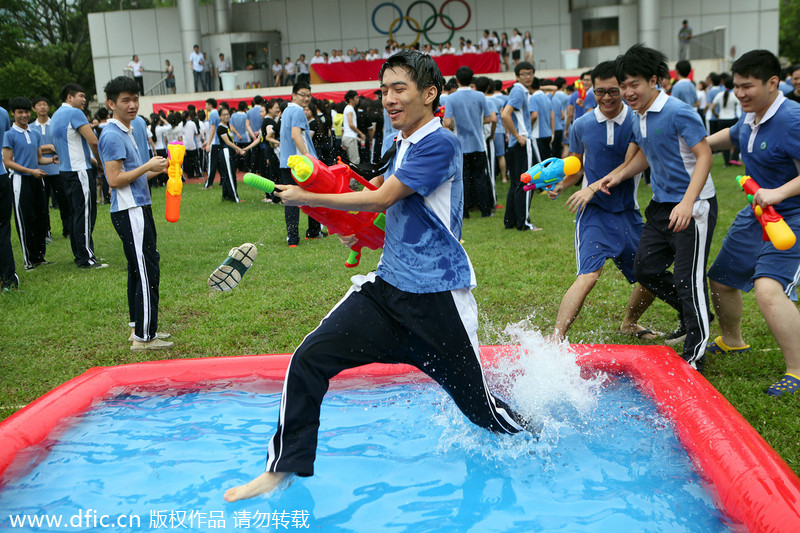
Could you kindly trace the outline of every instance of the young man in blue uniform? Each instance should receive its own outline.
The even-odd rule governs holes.
[[[642,231],[643,223],[636,197],[638,177],[624,182],[612,190],[610,195],[598,194],[598,181],[623,164],[630,143],[633,139],[633,113],[622,100],[614,62],[606,61],[596,66],[591,73],[597,104],[594,110],[577,119],[570,130],[570,155],[581,158],[584,170],[582,188],[570,196],[566,203],[570,210],[577,213],[575,224],[575,245],[577,264],[577,278],[563,297],[558,311],[553,338],[561,342],[576,318],[586,298],[599,279],[606,261],[611,258],[630,283],[635,283],[634,270],[634,259]],[[629,299],[625,317],[619,331],[647,340],[652,340],[660,336],[648,328],[638,325],[638,320],[654,299],[654,295],[638,283]],[[548,193],[553,200],[562,192],[571,188],[581,178],[580,173],[567,177]]]
[[[722,354],[749,351],[750,347],[743,339],[741,329],[743,308],[742,291],[748,292],[754,288],[759,307],[785,358],[786,372],[782,378],[767,389],[769,395],[794,394],[800,390],[800,312],[792,301],[800,278],[800,242],[788,250],[778,251],[771,242],[762,240],[762,229],[750,206],[746,206],[737,215],[723,241],[722,248],[709,271],[712,298],[719,320],[722,335],[707,345],[706,354]],[[800,159],[800,105],[786,99],[779,89],[780,62],[770,51],[754,50],[744,54],[732,65],[735,93],[745,113],[733,127],[718,132],[708,139],[713,150],[739,147],[749,175],[762,187],[754,196],[754,203],[762,207],[772,206],[784,219],[796,235],[800,236],[800,178],[796,162]]]
[[[608,193],[610,188],[650,167],[653,198],[645,212],[646,221],[636,254],[634,273],[640,283],[679,312],[681,326],[665,340],[675,343],[684,337],[683,358],[696,369],[701,364],[709,334],[710,315],[707,296],[706,265],[717,214],[715,190],[709,172],[712,160],[703,125],[695,111],[685,103],[669,96],[658,87],[658,80],[669,74],[666,59],[662,53],[638,43],[617,59],[617,75],[624,99],[636,113],[633,125],[634,140],[624,166],[600,181],[601,190]]]
[[[167,335],[157,334],[160,271],[159,264],[160,257],[157,249],[155,224],[152,213],[148,179],[166,170],[167,160],[159,155],[143,163],[134,138],[132,124],[139,110],[139,85],[128,77],[116,77],[105,86],[106,104],[114,114],[100,136],[99,147],[111,193],[111,205],[110,212],[112,223],[121,239],[128,264],[127,293],[128,297],[129,317],[133,325],[131,351],[158,350],[172,347],[174,343],[164,340]]]
[[[553,133],[555,125],[553,109],[551,105],[551,100],[541,88],[541,80],[535,77],[530,88],[535,92],[529,97],[529,106],[531,113],[531,126],[532,138],[537,143],[537,147],[541,161],[545,160],[552,157],[552,149]]]
[[[44,179],[46,195],[50,190],[57,201],[62,223],[62,237],[68,237],[71,217],[69,201],[65,191],[58,164],[40,165],[40,168],[46,172]],[[49,101],[43,97],[38,97],[33,100],[33,107],[38,118],[30,123],[30,128],[40,133],[42,145],[54,146],[52,122],[49,116]],[[47,219],[48,231],[51,230],[49,219],[49,197],[44,204],[44,215]],[[44,154],[54,156],[55,152]]]
[[[11,233],[11,217],[13,201],[13,193],[10,178],[0,156],[0,293],[19,288],[19,280],[16,273],[13,252],[10,239]],[[0,146],[2,146],[5,134],[11,126],[7,110],[0,106]]]
[[[394,127],[400,130],[397,152],[385,176],[373,179],[378,190],[326,195],[313,194],[294,186],[280,186],[277,194],[287,205],[312,205],[344,210],[386,211],[386,242],[377,272],[355,277],[350,291],[296,350],[287,369],[277,431],[270,443],[266,472],[247,484],[227,490],[225,500],[233,501],[271,491],[292,474],[312,476],[321,403],[331,377],[347,368],[374,362],[412,364],[427,373],[443,387],[472,422],[499,433],[513,433],[523,430],[516,414],[488,391],[479,360],[477,336],[477,307],[470,290],[476,283],[471,263],[459,241],[462,227],[463,191],[459,140],[433,116],[444,79],[432,58],[419,52],[403,51],[388,58],[381,71],[382,100]]]
[[[9,131],[5,133],[2,145],[3,161],[11,176],[14,199],[14,209],[17,231],[19,235],[25,270],[31,270],[40,265],[50,263],[45,260],[47,229],[47,199],[44,193],[44,183],[45,171],[39,168],[39,164],[52,164],[58,160],[54,156],[44,157],[40,134],[28,126],[32,104],[28,98],[16,97],[10,99],[9,106],[14,117],[14,123]],[[53,149],[53,145],[47,145],[48,152]]]
[[[97,192],[95,172],[92,167],[92,156],[97,157],[97,138],[83,111],[86,100],[85,92],[82,87],[74,83],[69,83],[61,90],[62,105],[51,117],[54,144],[59,160],[59,166],[65,189],[70,202],[71,218],[70,239],[75,262],[78,267],[88,269],[102,268],[108,265],[98,261],[95,255],[92,236],[97,214]]]
[[[448,97],[443,124],[445,128],[455,131],[460,144],[463,156],[464,217],[469,219],[469,210],[474,204],[479,208],[482,218],[491,216],[494,204],[488,172],[488,165],[482,124],[491,122],[492,114],[484,94],[470,87],[473,82],[473,72],[471,68],[462,65],[455,74],[460,87]]]

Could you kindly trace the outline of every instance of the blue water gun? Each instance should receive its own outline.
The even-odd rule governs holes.
[[[551,190],[568,175],[574,174],[580,171],[581,167],[581,163],[580,159],[574,156],[570,156],[562,160],[555,157],[550,158],[533,166],[527,171],[520,176],[521,182],[525,184],[522,188],[526,191],[537,189],[540,190]]]

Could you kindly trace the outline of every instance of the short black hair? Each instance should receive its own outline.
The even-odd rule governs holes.
[[[718,73],[714,72],[710,72],[708,76],[710,78],[712,85],[719,85],[721,81],[721,77]]]
[[[460,86],[468,86],[473,82],[474,74],[473,70],[467,66],[462,66],[457,69],[456,74],[456,78]]]
[[[769,79],[775,76],[780,77],[780,63],[777,57],[771,51],[760,49],[747,52],[734,62],[731,68],[732,73],[745,77],[753,77],[767,83]]]
[[[30,111],[32,108],[31,100],[26,97],[12,97],[9,101],[9,111],[13,112],[17,110],[26,110]]]
[[[516,65],[514,69],[514,72],[517,78],[522,70],[532,70],[535,75],[535,66],[529,62],[525,61],[522,61]]]
[[[247,103],[243,100],[238,103],[237,108],[240,111],[246,111],[247,109]]]
[[[615,61],[604,61],[595,66],[595,67],[591,72],[592,84],[594,85],[596,83],[596,79],[605,79],[616,78],[616,66]]]
[[[212,108],[216,108],[218,107],[218,103],[216,99],[212,98],[209,98],[205,100],[206,104],[210,104]]]
[[[503,89],[503,84],[502,80],[496,79],[494,81],[494,88],[496,92],[501,92]]]
[[[119,76],[114,78],[105,85],[104,90],[106,97],[106,101],[110,100],[116,103],[118,98],[121,93],[125,92],[138,95],[139,93],[139,84],[132,78],[124,76]]]
[[[253,98],[252,103],[254,105],[261,105],[264,101],[263,97],[259,95],[257,95]]]
[[[792,65],[788,70],[788,75],[792,76],[797,70],[800,70],[800,64],[794,64],[796,65]]]
[[[563,88],[566,83],[566,79],[560,76],[556,78],[555,77],[554,83],[559,89]]]
[[[388,58],[381,68],[379,76],[381,81],[386,70],[398,67],[402,67],[406,69],[412,81],[414,81],[418,89],[422,91],[429,87],[434,87],[437,93],[432,104],[432,109],[435,111],[439,106],[439,98],[442,92],[444,83],[444,79],[438,66],[431,56],[415,51],[404,50],[395,54]]]
[[[73,96],[81,92],[85,93],[85,90],[79,84],[75,83],[68,83],[63,86],[61,90],[60,95],[62,101],[66,101],[68,96]]]
[[[489,92],[489,88],[491,84],[493,91],[493,84],[489,78],[483,76],[479,76],[474,78],[475,89],[480,92],[485,94]]]
[[[690,61],[683,59],[685,60],[679,60],[676,64],[675,70],[684,78],[688,78],[689,74],[690,74],[692,69]]]
[[[541,85],[541,81],[538,77],[534,77],[531,84],[531,89],[536,90],[540,89]]]
[[[345,93],[344,97],[344,101],[347,102],[358,95],[357,91],[353,90],[349,90]]]
[[[295,94],[299,92],[299,90],[304,89],[308,89],[310,92],[311,88],[311,87],[309,83],[305,81],[297,81],[293,86],[292,90],[292,94]]]
[[[458,89],[458,83],[454,76],[453,78],[452,76],[445,84],[444,83],[443,90],[450,92],[449,91]]]
[[[109,111],[108,109],[104,107],[100,107],[97,111],[95,115],[95,119],[96,117],[101,122],[108,119],[109,115]]]
[[[631,47],[622,55],[617,58],[616,63],[616,75],[620,83],[629,76],[640,76],[649,81],[654,76],[659,80],[669,76],[669,70],[665,55],[661,52],[652,48],[647,47],[639,42]]]
[[[34,106],[40,102],[44,101],[49,107],[50,103],[49,101],[46,97],[42,96],[35,97],[32,101],[33,106]]]

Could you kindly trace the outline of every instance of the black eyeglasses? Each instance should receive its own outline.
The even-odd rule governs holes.
[[[619,96],[621,93],[619,88],[614,87],[609,89],[594,89],[594,93],[596,97],[601,98],[608,94],[613,97]]]
[[[299,97],[305,98],[309,98],[312,96],[311,93],[303,93],[297,92],[299,93],[294,93]]]

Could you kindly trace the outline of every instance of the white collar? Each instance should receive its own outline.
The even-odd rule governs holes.
[[[38,116],[35,122],[35,123],[40,125],[43,126],[49,125],[51,121],[49,115],[47,121],[43,123],[38,120]]]
[[[781,91],[778,91],[778,95],[766,112],[759,123],[759,126],[774,116],[781,104],[787,99]],[[748,125],[752,128],[755,124],[756,113],[746,113],[744,123]]]
[[[665,91],[661,90],[658,96],[647,110],[643,113],[636,112],[641,116],[651,112],[660,112],[668,101],[669,97]]]
[[[611,118],[608,117],[602,113],[599,107],[594,108],[594,114],[596,119],[599,124],[604,122],[611,121],[618,125],[623,124],[627,116],[629,111],[629,107],[623,102],[622,110],[615,117]]]
[[[467,86],[465,87],[460,87],[456,90],[458,91],[467,90],[472,90],[471,87]]]
[[[434,118],[414,132],[411,136],[406,139],[402,130],[398,135],[398,140],[406,141],[412,144],[415,144],[431,133],[442,127],[440,119],[437,117]]]
[[[110,124],[114,124],[125,133],[131,134],[133,129],[131,124],[131,127],[127,127],[120,121],[117,119],[113,118],[106,121]]]
[[[13,129],[21,133],[25,133],[27,136],[28,129],[26,128],[24,129],[20,127],[15,123],[12,124],[12,129]]]

